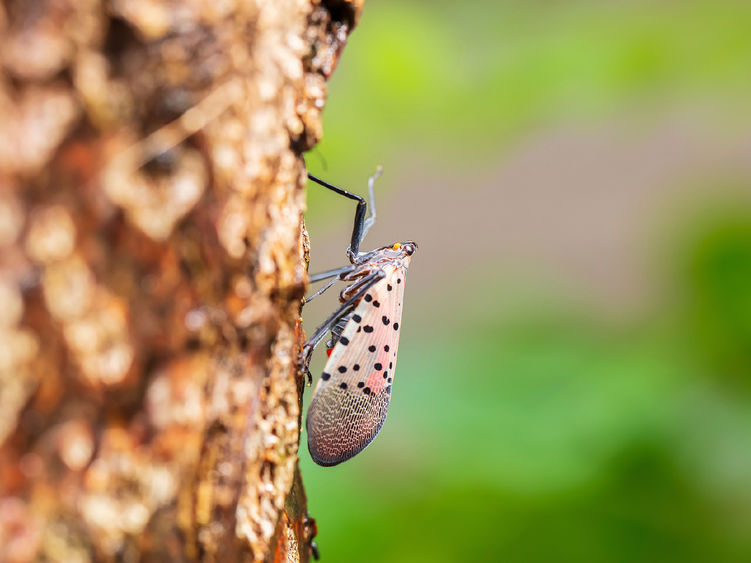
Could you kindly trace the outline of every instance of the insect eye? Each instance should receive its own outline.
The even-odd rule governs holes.
[[[404,250],[407,255],[410,256],[413,254],[414,250],[414,246],[410,244],[406,244],[408,245],[404,245]]]

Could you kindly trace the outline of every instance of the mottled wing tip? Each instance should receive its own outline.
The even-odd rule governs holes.
[[[320,466],[325,467],[330,467],[335,466],[349,459],[361,451],[361,450],[350,454],[346,454],[345,453],[343,457],[331,458],[332,459],[320,457],[318,453],[314,449],[315,447],[311,444],[309,439],[308,443],[308,447],[311,457],[314,462]]]
[[[362,451],[375,439],[385,420],[388,407],[388,397],[385,392],[374,396],[360,395],[329,386],[318,391],[311,402],[306,422],[309,452],[314,462],[322,466],[333,466],[348,460]]]

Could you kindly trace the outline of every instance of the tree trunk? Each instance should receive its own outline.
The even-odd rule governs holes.
[[[19,0],[0,3],[0,561],[109,560],[307,561],[315,523],[309,520],[297,463],[303,381],[295,363],[301,342],[300,304],[306,285],[307,238],[303,222],[305,169],[300,155],[319,140],[326,82],[359,15],[362,0],[291,0],[236,2],[156,2],[152,0]]]

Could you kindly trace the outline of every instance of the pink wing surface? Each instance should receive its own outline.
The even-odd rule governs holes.
[[[330,466],[346,461],[361,451],[371,443],[381,429],[387,415],[396,365],[405,281],[406,267],[398,264],[384,266],[385,277],[368,290],[359,303],[332,352],[314,391],[307,417],[308,446],[312,457],[319,465]]]

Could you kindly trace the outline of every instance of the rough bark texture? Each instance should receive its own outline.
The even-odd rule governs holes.
[[[319,139],[327,79],[360,12],[361,1],[273,0],[212,2],[135,0],[19,0],[0,3],[0,561],[113,560],[306,561],[315,524],[307,518],[304,492],[297,467],[302,381],[295,364],[301,340],[300,301],[306,282],[307,240],[302,220],[305,171],[300,154]]]

